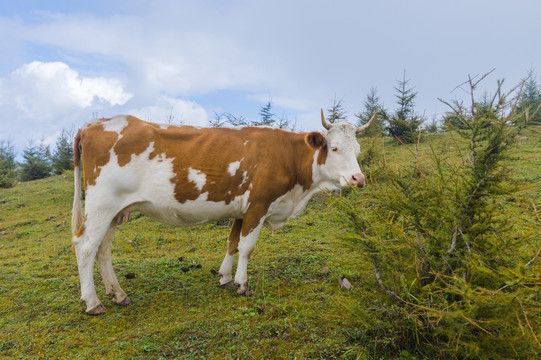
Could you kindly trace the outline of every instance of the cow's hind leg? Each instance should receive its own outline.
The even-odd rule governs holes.
[[[228,241],[228,250],[221,266],[219,272],[221,276],[220,283],[221,286],[224,286],[232,282],[232,270],[233,266],[234,256],[237,251],[242,223],[242,219],[235,219]]]
[[[96,294],[94,283],[93,272],[96,255],[106,233],[110,222],[96,217],[86,216],[79,230],[73,238],[73,245],[76,253],[81,289],[81,300],[86,303],[86,313],[96,315],[104,313],[105,309],[101,304]]]
[[[131,301],[124,291],[120,287],[112,266],[111,253],[112,243],[116,229],[118,220],[113,220],[110,225],[108,230],[98,250],[96,257],[96,261],[106,288],[106,293],[116,304],[123,305],[128,305]]]

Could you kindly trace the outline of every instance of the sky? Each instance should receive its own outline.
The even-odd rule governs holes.
[[[169,122],[205,126],[214,115],[226,112],[258,121],[260,108],[270,100],[277,118],[285,117],[300,131],[321,130],[319,111],[331,107],[334,99],[342,99],[350,123],[355,121],[371,88],[375,88],[382,104],[390,111],[396,107],[396,85],[405,75],[416,92],[415,110],[427,118],[440,119],[447,109],[438,99],[460,99],[466,95],[456,87],[471,77],[496,69],[484,83],[485,91],[493,91],[499,78],[510,88],[527,75],[529,70],[541,71],[540,20],[541,0],[382,0],[378,1],[328,0],[213,0],[84,0],[0,0],[0,141],[9,142],[20,156],[24,148],[43,141],[53,147],[62,130],[75,131],[92,118],[128,114],[159,123]]]

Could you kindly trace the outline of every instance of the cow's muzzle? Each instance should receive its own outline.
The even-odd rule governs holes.
[[[348,182],[348,185],[352,186],[356,186],[360,188],[365,186],[365,176],[361,173],[356,174],[352,175]]]

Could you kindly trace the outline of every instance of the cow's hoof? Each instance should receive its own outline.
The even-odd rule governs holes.
[[[126,295],[122,300],[118,301],[114,300],[114,302],[118,305],[125,306],[131,304],[131,299]]]
[[[236,287],[233,281],[231,280],[228,282],[222,282],[222,280],[220,280],[220,287],[223,288],[234,288]]]
[[[242,295],[249,297],[250,297],[254,295],[247,284],[242,284],[244,285],[240,285],[239,289],[237,290],[237,294]]]
[[[100,315],[105,313],[106,311],[106,310],[100,303],[92,308],[86,311],[87,314],[92,315]]]

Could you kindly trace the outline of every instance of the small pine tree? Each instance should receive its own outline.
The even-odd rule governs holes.
[[[358,118],[358,122],[357,126],[362,126],[366,124],[373,116],[375,116],[374,120],[370,126],[363,134],[370,137],[383,134],[383,120],[386,116],[386,112],[383,105],[380,103],[380,99],[377,95],[377,89],[374,87],[372,87],[367,95],[363,105],[364,109],[363,111],[355,115]]]
[[[387,132],[399,142],[406,143],[412,143],[416,141],[421,123],[420,119],[415,113],[415,99],[417,95],[413,88],[409,87],[409,79],[406,79],[406,72],[404,71],[403,79],[398,82],[398,86],[394,88],[397,92],[396,96],[398,107],[393,115],[387,117],[386,119],[388,123]]]
[[[56,146],[52,158],[52,170],[54,174],[58,175],[62,174],[65,170],[73,170],[73,136],[67,130],[62,130],[61,134],[57,141]]]
[[[519,190],[508,166],[509,152],[525,124],[523,115],[509,108],[515,101],[516,93],[502,94],[500,81],[495,96],[472,102],[466,112],[455,112],[454,116],[470,130],[458,132],[465,138],[453,155],[447,147],[441,154],[433,148],[428,156],[417,148],[410,160],[405,159],[398,164],[388,164],[384,156],[379,162],[380,169],[371,168],[373,174],[381,174],[381,181],[373,176],[368,190],[358,193],[358,200],[345,198],[340,202],[356,234],[351,236],[352,243],[373,267],[373,286],[380,289],[382,296],[374,300],[374,307],[364,302],[362,307],[375,308],[378,315],[371,317],[368,311],[359,318],[366,330],[359,330],[360,337],[370,338],[368,345],[394,354],[402,352],[427,358],[538,359],[540,346],[537,336],[541,319],[539,311],[539,281],[538,242],[540,230],[538,213],[520,211],[526,219],[518,226],[503,207],[509,197],[519,197]],[[471,97],[484,76],[479,80],[469,79]]]
[[[273,126],[276,121],[274,118],[275,114],[271,112],[272,108],[272,102],[269,100],[266,105],[262,106],[259,113],[261,121],[257,122],[252,122],[253,127],[254,126]]]
[[[437,117],[433,117],[431,121],[423,128],[423,131],[427,133],[436,133],[439,131],[440,127],[436,118]]]
[[[535,73],[533,69],[531,69],[528,74],[517,108],[518,112],[529,112],[529,120],[530,124],[541,124],[541,85],[537,83]]]
[[[8,142],[0,141],[0,188],[9,188],[14,186],[16,178],[16,169],[15,154],[12,146]]]
[[[47,177],[51,175],[51,155],[49,147],[44,144],[43,139],[39,145],[30,145],[24,149],[23,157],[24,161],[21,165],[19,176],[21,181],[29,181]]]
[[[326,120],[330,123],[332,124],[338,122],[343,121],[347,118],[347,114],[345,110],[344,111],[343,99],[337,99],[335,95],[332,101],[333,101],[332,107],[327,110],[328,115]]]
[[[443,118],[443,126],[445,131],[456,130],[467,130],[469,127],[468,122],[464,121],[468,116],[468,109],[464,105],[462,101],[458,100],[455,100],[451,103],[445,102],[452,110],[446,112]]]

